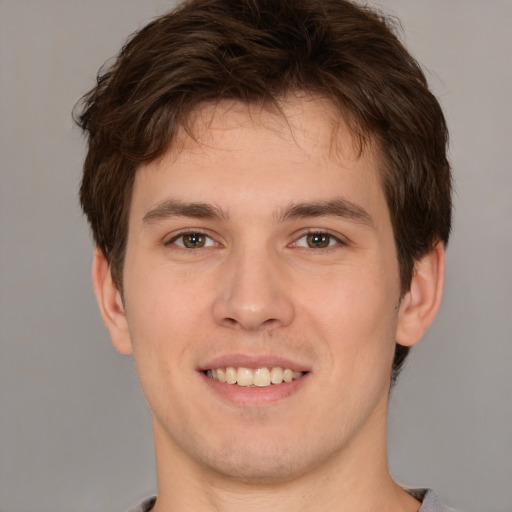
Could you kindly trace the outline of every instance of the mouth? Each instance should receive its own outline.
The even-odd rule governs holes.
[[[203,370],[203,373],[209,378],[218,382],[241,387],[249,387],[264,388],[272,386],[277,386],[297,380],[304,376],[308,372],[300,371],[296,371],[290,368],[285,368],[276,366],[272,367],[261,367],[253,369],[241,366],[239,367],[227,366],[229,367],[215,368]]]

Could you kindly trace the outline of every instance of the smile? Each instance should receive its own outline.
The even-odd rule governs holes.
[[[297,371],[288,368],[274,367],[270,368],[264,367],[255,369],[251,369],[244,367],[228,367],[224,368],[210,369],[203,372],[210,378],[220,382],[243,387],[267,387],[273,385],[278,385],[284,383],[288,383],[298,379],[303,376],[305,372]]]

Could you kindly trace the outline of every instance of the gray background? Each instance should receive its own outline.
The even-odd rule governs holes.
[[[0,511],[5,512],[78,512],[119,511],[154,490],[155,478],[149,415],[138,385],[132,361],[114,352],[97,311],[89,279],[92,248],[86,225],[77,205],[76,195],[85,147],[78,129],[71,127],[70,110],[77,99],[92,86],[97,68],[116,53],[128,34],[171,6],[162,0],[0,0],[0,292],[1,296],[0,391]],[[451,154],[457,186],[454,234],[448,256],[448,274],[443,308],[431,331],[413,353],[394,395],[390,415],[390,462],[395,478],[412,485],[434,487],[446,502],[469,512],[512,510],[512,200],[511,148],[512,144],[512,0],[382,0],[380,6],[403,19],[406,43],[426,69],[430,81],[444,106],[451,129]]]

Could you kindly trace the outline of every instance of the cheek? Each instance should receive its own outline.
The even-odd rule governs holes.
[[[164,381],[171,385],[189,385],[186,379],[193,379],[194,373],[189,370],[196,367],[198,359],[211,342],[212,336],[212,298],[215,292],[211,277],[181,270],[178,272],[166,262],[153,265],[134,260],[132,269],[143,269],[143,271],[130,273],[128,268],[126,283],[126,310],[133,349],[133,354],[140,380],[146,394],[160,387]]]
[[[210,287],[204,286],[204,281],[196,275],[183,269],[178,271],[165,262],[153,265],[138,261],[134,261],[132,267],[139,270],[130,273],[128,268],[125,288],[127,301],[127,308],[133,320],[131,323],[135,329],[141,328],[168,336],[181,329],[192,329],[194,324],[189,319],[194,317],[196,324],[202,311],[206,306],[206,298],[205,293]]]
[[[314,296],[304,305],[314,329],[323,337],[333,366],[343,366],[345,372],[363,372],[367,374],[370,367],[376,371],[381,367],[386,368],[391,365],[394,349],[397,319],[398,285],[380,273],[370,277],[355,270],[329,280],[328,292],[321,292],[318,287]]]
[[[133,273],[127,272],[128,277],[125,281],[126,311],[134,353],[134,357],[139,373],[143,372],[146,367],[152,367],[151,373],[160,368],[162,372],[168,372],[171,367],[167,362],[174,361],[172,367],[176,367],[176,363],[181,364],[183,348],[180,343],[186,333],[192,329],[191,316],[195,316],[190,307],[190,301],[187,296],[194,297],[194,291],[189,287],[180,286],[180,281],[174,282],[167,277],[165,273],[139,264],[138,268],[142,268],[145,272]],[[195,294],[197,304],[198,294]]]

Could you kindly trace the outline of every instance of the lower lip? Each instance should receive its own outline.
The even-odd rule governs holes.
[[[308,372],[301,377],[290,382],[284,382],[280,384],[263,387],[245,387],[234,384],[223,383],[207,376],[201,372],[201,375],[211,390],[225,400],[235,405],[243,407],[257,407],[273,404],[297,392],[307,379],[309,374]]]

